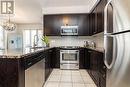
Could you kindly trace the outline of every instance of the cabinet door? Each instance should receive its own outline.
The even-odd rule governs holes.
[[[92,78],[97,86],[99,85],[99,76],[98,73],[99,75],[98,64],[98,52],[94,51],[90,51],[90,73],[89,73]]]
[[[60,36],[60,31],[62,23],[62,19],[61,21],[62,17],[63,16],[57,15],[45,15],[44,18],[44,34],[48,36]]]
[[[58,48],[56,48],[56,52],[55,57],[56,55],[55,60],[55,68],[60,68],[60,49]]]
[[[56,56],[56,51],[55,53],[56,49],[54,48],[53,47],[51,54],[51,68],[55,68],[56,60],[55,62]]]
[[[79,65],[80,69],[84,69],[85,67],[85,53],[84,49],[80,49],[79,52]]]
[[[54,48],[53,50],[52,48],[51,59],[51,67],[54,68],[60,68],[60,50],[58,48]]]
[[[89,25],[90,29],[90,35],[93,35],[104,31],[104,10],[106,3],[107,5],[107,0],[100,0],[100,1],[93,11],[90,15],[90,27]]]
[[[45,59],[45,79],[46,81],[49,75],[50,70],[49,69],[50,65],[49,65],[48,52],[46,51],[44,51]]]
[[[84,15],[79,15],[78,21],[79,31],[78,35],[81,36],[89,36],[89,14],[82,14]]]
[[[95,80],[95,82],[98,86],[99,79],[98,72],[99,74],[98,69],[98,56],[99,58],[98,52],[94,51],[92,53],[92,66],[93,64],[92,68],[93,72],[92,74]]]
[[[96,14],[97,6],[92,13],[93,14],[92,18],[93,16],[92,21],[92,33],[93,35],[97,33],[97,18]]]
[[[106,78],[105,80],[102,74],[100,74],[99,83],[99,87],[106,87]]]
[[[90,69],[90,53],[88,49],[85,49],[85,60],[84,58],[85,62],[85,69]]]
[[[53,68],[52,65],[52,61],[53,53],[53,49],[49,49],[48,52],[48,56],[49,64],[48,62],[49,68],[49,75],[51,73]]]
[[[107,2],[107,0],[101,0],[98,5],[96,9],[96,33],[99,33],[104,31],[104,9]]]
[[[89,16],[89,34],[90,36],[93,35],[93,29],[95,28],[92,28],[96,26],[94,25],[95,23],[94,24],[95,19],[95,14],[94,13],[90,13]]]

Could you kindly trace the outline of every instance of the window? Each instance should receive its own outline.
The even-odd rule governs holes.
[[[0,25],[0,49],[4,49],[4,31],[2,27]]]
[[[41,38],[43,34],[42,35],[42,30],[34,29],[32,29],[28,30],[30,29],[25,29],[23,32],[23,42],[24,48],[29,48],[34,46],[34,38],[37,43],[36,46],[42,46]],[[36,35],[37,38],[35,38]]]

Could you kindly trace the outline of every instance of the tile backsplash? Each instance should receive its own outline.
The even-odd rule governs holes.
[[[50,46],[53,46],[51,47],[56,46],[83,46],[84,42],[84,41],[89,40],[90,40],[91,37],[87,37],[73,36],[64,36],[58,37],[52,36],[54,37],[49,37],[50,41]]]
[[[96,43],[96,47],[102,47],[103,49],[104,45],[104,36],[103,32],[98,34],[97,34],[93,36],[92,37],[93,41]]]
[[[51,47],[66,46],[84,46],[84,41],[92,41],[96,43],[96,47],[103,47],[103,34],[101,33],[93,36],[60,36],[62,37],[56,36],[49,36],[50,41],[50,45]]]

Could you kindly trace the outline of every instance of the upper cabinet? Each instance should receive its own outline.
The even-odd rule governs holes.
[[[44,15],[44,34],[48,36],[61,36],[60,30],[61,32],[61,26],[78,26],[78,36],[89,36],[89,14],[58,14],[56,15]]]
[[[90,14],[90,27],[91,33],[90,31],[91,35],[93,35],[104,31],[104,10],[106,3],[107,5],[107,0],[100,0],[100,1],[94,9]]]
[[[100,0],[98,4],[96,6],[91,13],[87,14],[62,14],[48,15],[44,15],[44,35],[51,36],[61,36],[61,26],[78,26],[78,36],[90,36],[104,31],[104,10],[106,3],[107,5],[107,0]]]
[[[62,23],[62,17],[58,15],[45,15],[44,18],[44,34],[48,36],[59,36],[60,34],[60,30]]]

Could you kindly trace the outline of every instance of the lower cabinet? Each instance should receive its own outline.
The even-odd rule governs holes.
[[[60,68],[60,50],[57,48],[52,48],[44,51],[45,61],[45,79],[46,81],[52,71],[54,67],[55,68]]]
[[[106,87],[106,78],[105,74],[98,73],[100,74],[99,77],[99,87]]]
[[[50,54],[53,54],[52,51],[53,53],[52,49],[51,49],[44,51],[45,61],[45,79],[46,81],[52,71],[52,64],[50,63],[52,63],[51,59],[52,55]]]
[[[85,67],[85,50],[83,49],[79,49],[79,67],[80,69],[84,69]]]
[[[0,87],[24,87],[24,82],[22,83],[18,83],[20,82],[19,75],[21,75],[21,78],[23,81],[24,77],[24,68],[20,65],[18,64],[21,63],[21,59],[15,58],[17,59],[9,58],[0,58]],[[19,72],[19,68],[20,70],[22,72]]]
[[[106,87],[106,68],[103,62],[103,53],[92,50],[89,49],[88,52],[90,60],[90,69],[89,67],[88,72],[91,77],[97,86],[98,87]]]
[[[89,53],[87,48],[83,48],[79,49],[79,68],[81,69],[85,69],[89,70],[90,68],[90,53]]]
[[[60,49],[59,48],[55,48],[54,50],[54,54],[52,58],[54,62],[54,67],[52,68],[60,68]]]

